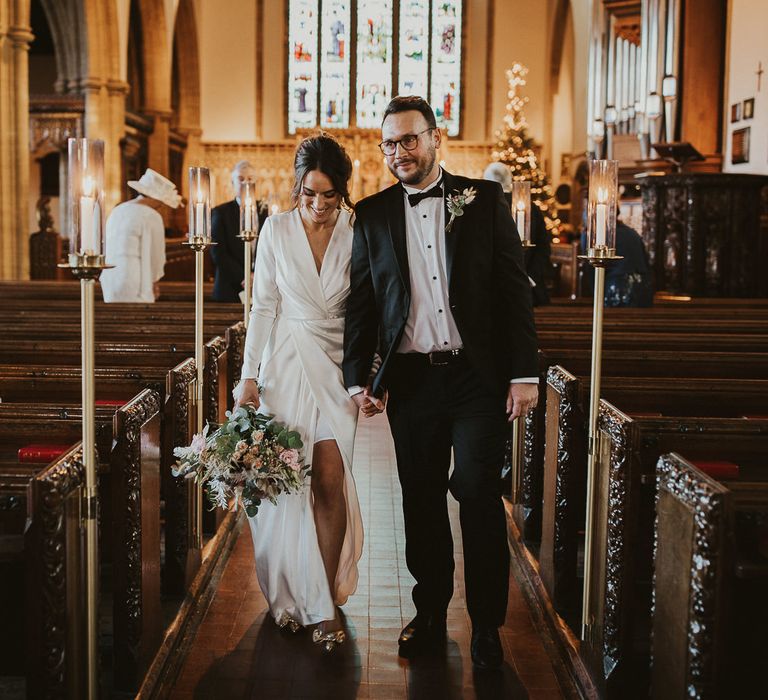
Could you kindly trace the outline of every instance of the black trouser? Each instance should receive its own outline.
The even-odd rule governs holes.
[[[423,356],[397,355],[388,373],[389,402],[387,409],[395,444],[404,511],[407,565],[416,582],[413,599],[419,615],[440,615],[445,613],[453,592],[453,545],[447,506],[447,490],[459,501],[464,558],[464,575],[468,610],[473,623],[500,626],[504,623],[508,594],[509,556],[500,475],[508,429],[504,386],[497,395],[490,393],[463,357],[449,366],[431,366]],[[454,468],[449,478],[451,447],[454,453]]]

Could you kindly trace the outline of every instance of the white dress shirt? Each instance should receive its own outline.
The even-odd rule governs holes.
[[[421,190],[403,184],[407,249],[411,292],[409,314],[397,353],[425,353],[460,349],[464,346],[455,321],[450,309],[447,272],[444,197],[429,197],[422,200],[415,206],[410,205],[406,196],[426,191],[442,185],[442,170],[435,181]]]

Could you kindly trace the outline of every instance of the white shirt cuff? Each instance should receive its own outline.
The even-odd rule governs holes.
[[[364,388],[362,386],[356,385],[355,386],[349,387],[348,390],[350,397],[353,397],[358,394],[363,392]]]
[[[539,380],[538,377],[524,377],[520,378],[515,378],[510,380],[510,383],[514,384],[519,383],[523,383],[538,384]]]

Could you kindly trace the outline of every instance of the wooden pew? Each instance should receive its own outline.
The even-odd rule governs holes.
[[[131,690],[138,688],[160,645],[163,628],[160,576],[160,395],[145,389],[126,405],[117,410],[114,416],[114,445],[111,456],[114,540],[113,594],[114,598],[114,678],[116,687]]]
[[[161,399],[161,493],[165,506],[166,556],[162,572],[163,592],[180,594],[197,569],[187,562],[187,539],[188,513],[187,482],[174,479],[170,471],[175,461],[173,448],[190,444],[192,436],[191,407],[190,397],[196,375],[193,359],[188,358],[169,371],[164,368],[144,367],[131,369],[123,368],[95,368],[96,399],[123,400],[127,402],[144,388],[157,391]],[[81,396],[81,367],[58,367],[11,365],[0,365],[0,397],[6,403],[58,401],[77,403]]]
[[[768,610],[765,588],[768,577],[768,557],[745,549],[756,564],[743,562],[744,542],[755,531],[754,522],[765,522],[768,515],[768,482],[735,482],[719,483],[673,452],[662,456],[657,465],[657,507],[655,538],[651,696],[663,700],[685,697],[755,697],[765,685],[764,661],[768,654],[764,631]]]
[[[550,366],[561,365],[577,376],[588,376],[590,372],[590,351],[582,349],[546,349],[539,352],[539,399],[537,409],[525,417],[523,428],[520,433],[522,461],[520,465],[522,488],[518,503],[513,505],[515,521],[526,543],[536,547],[541,537],[541,526],[543,493],[545,417],[547,406],[547,373]],[[682,353],[663,350],[644,349],[632,351],[604,350],[602,366],[603,377],[668,377],[693,378],[700,377],[744,379],[768,379],[768,353],[711,352],[695,351]],[[511,441],[506,456],[506,466],[511,468]]]
[[[79,443],[57,460],[41,468],[29,484],[28,524],[22,536],[25,566],[24,584],[26,589],[23,624],[26,634],[20,633],[14,639],[24,639],[27,698],[57,697],[85,698],[87,685],[85,668],[86,642],[85,615],[86,604],[83,574],[85,563],[85,545],[80,524],[84,497],[85,475]]]
[[[633,418],[601,399],[593,534],[592,581],[588,592],[592,617],[590,633],[579,650],[592,671],[594,679],[608,697],[626,697],[629,688],[641,694],[647,688],[650,638],[653,518],[656,462],[661,454],[673,451],[684,452],[694,459],[716,460],[721,459],[740,465],[742,479],[748,480],[766,475],[765,456],[768,452],[768,419],[722,418]]]
[[[580,587],[577,580],[576,563],[580,531],[584,530],[584,517],[589,389],[588,379],[578,378],[557,365],[549,369],[547,380],[547,404],[541,544],[539,552],[542,579],[558,612],[565,617],[580,606]],[[737,416],[745,414],[759,414],[768,409],[768,380],[648,378],[608,377],[603,380],[601,395],[631,413],[641,412],[683,416]]]
[[[101,517],[100,540],[110,554],[112,563],[113,621],[115,632],[114,677],[119,688],[135,690],[159,645],[162,620],[160,613],[160,533],[159,528],[160,398],[156,391],[145,390],[118,411],[99,407],[96,412]],[[81,433],[82,412],[79,406],[47,406],[31,404],[0,404],[0,443],[5,460],[21,445],[43,434],[49,439],[76,441]]]

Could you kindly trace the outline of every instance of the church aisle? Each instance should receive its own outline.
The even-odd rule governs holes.
[[[221,578],[218,590],[199,628],[170,697],[176,699],[259,698],[333,698],[337,700],[360,698],[402,698],[440,700],[451,698],[523,698],[552,699],[563,697],[549,658],[533,625],[516,580],[510,579],[510,601],[506,626],[501,630],[506,662],[498,673],[473,674],[469,652],[470,626],[463,594],[461,541],[456,537],[457,586],[448,614],[449,639],[445,656],[409,662],[398,658],[396,639],[401,628],[415,614],[410,594],[413,581],[405,566],[402,515],[392,441],[385,417],[361,421],[355,452],[355,475],[367,534],[357,592],[343,608],[348,632],[347,643],[332,657],[322,656],[305,630],[294,636],[279,630],[270,617],[255,574],[249,528],[243,528]],[[451,498],[452,529],[458,534],[458,506]]]

